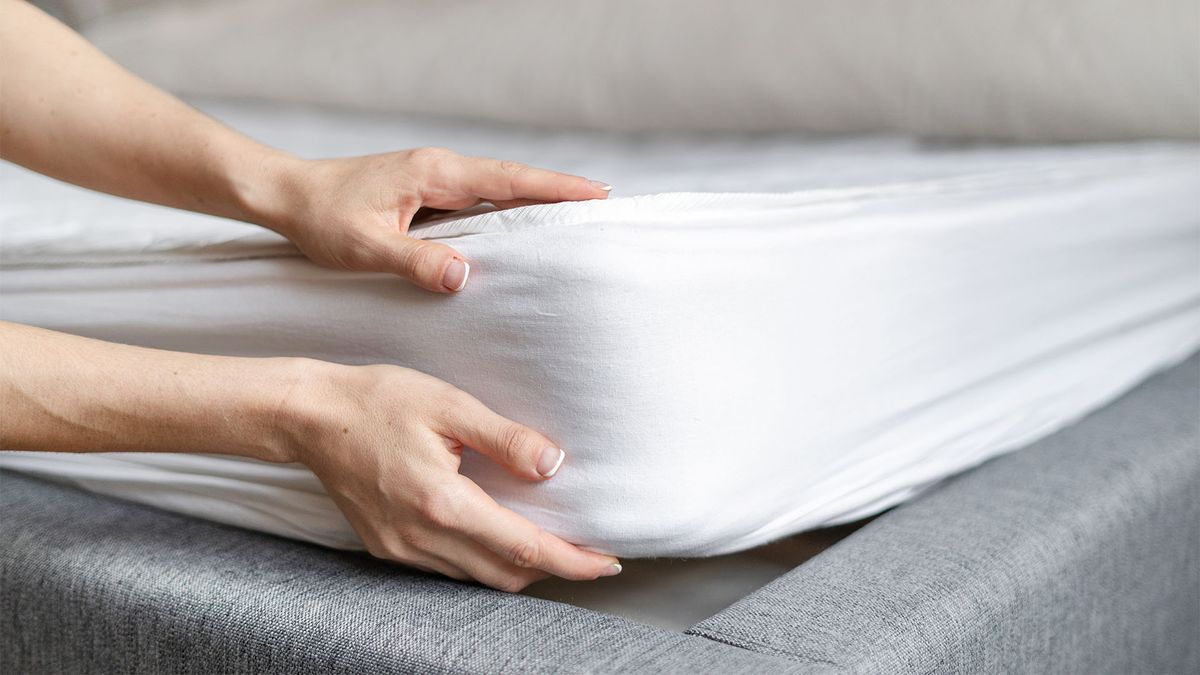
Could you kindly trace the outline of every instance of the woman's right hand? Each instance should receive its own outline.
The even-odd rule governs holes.
[[[307,361],[310,376],[302,377],[288,407],[297,431],[290,440],[296,459],[313,470],[373,555],[462,580],[470,579],[511,593],[550,575],[578,581],[619,574],[621,566],[615,558],[578,548],[496,503],[475,483],[458,472],[464,447],[479,451],[518,477],[534,482],[549,480],[563,463],[565,453],[539,433],[495,414],[472,396],[431,376],[397,366],[353,367]]]
[[[620,572],[616,559],[575,547],[498,504],[458,471],[464,446],[484,454],[532,483],[550,479],[563,463],[564,453],[542,435],[493,413],[476,399],[438,379],[404,368],[384,365],[356,367],[298,358],[247,358],[180,353],[111,343],[0,321],[0,411],[0,448],[58,452],[144,452],[223,453],[273,462],[303,462],[316,473],[369,550],[377,556],[461,579],[470,579],[511,592],[549,575],[584,581]]]

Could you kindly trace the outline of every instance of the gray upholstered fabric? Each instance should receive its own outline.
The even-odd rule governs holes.
[[[640,672],[1194,672],[1199,669],[1200,593],[1200,360],[1194,358],[1089,419],[1022,452],[990,463],[878,519],[803,566],[682,635],[565,605],[435,579],[368,559],[189,519],[9,474],[0,477],[0,672],[547,672],[636,670]]]
[[[756,651],[827,664],[852,672],[946,672],[1131,673],[1200,672],[1200,359],[1196,358],[1151,380],[1110,407],[1037,444],[955,479],[920,499],[883,516],[848,539],[728,609],[694,627],[691,632]]]
[[[428,577],[353,554],[335,552],[102,498],[9,473],[2,476],[0,579],[3,595],[0,605],[0,673],[55,672],[601,672],[633,668],[666,671],[724,670],[813,672],[799,664],[569,606]]]

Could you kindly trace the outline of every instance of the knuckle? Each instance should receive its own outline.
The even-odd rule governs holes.
[[[500,160],[499,164],[501,171],[512,176],[524,171],[527,167],[522,163],[510,160]]]
[[[410,529],[397,534],[398,542],[397,546],[401,547],[411,556],[412,552],[428,551],[432,543],[433,537],[426,533],[416,529]]]
[[[427,270],[432,272],[437,270],[432,269],[438,265],[440,257],[438,247],[423,242],[406,249],[401,255],[401,264],[404,269],[419,273]]]
[[[490,585],[498,590],[509,593],[516,593],[524,589],[529,583],[529,581],[520,576],[512,575],[505,575],[493,581]]]
[[[440,573],[447,577],[461,581],[473,581],[473,579],[467,574],[458,570],[446,567],[441,567]]]
[[[443,498],[438,490],[430,489],[417,491],[414,495],[414,507],[417,513],[421,518],[429,520],[440,516],[440,513],[444,506],[444,502]]]
[[[420,194],[416,192],[405,192],[395,197],[396,206],[405,219],[403,223],[402,229],[407,232],[412,219],[422,206],[423,202]]]
[[[379,267],[380,256],[377,245],[372,242],[361,240],[355,242],[346,248],[338,257],[338,267],[351,271],[368,271]]]
[[[409,561],[404,563],[407,566],[415,570],[430,574],[439,574],[440,572],[436,569],[428,565],[413,561]]]
[[[367,544],[366,549],[369,554],[374,557],[384,559],[390,559],[388,547],[378,543],[370,543],[372,544]]]
[[[429,492],[421,497],[418,504],[418,512],[424,520],[434,527],[440,529],[453,529],[459,526],[461,522],[459,511],[459,500],[455,499],[452,493],[447,490],[435,490]]]
[[[529,444],[530,433],[522,426],[514,422],[507,422],[499,428],[496,443],[497,448],[506,456],[514,460],[520,457],[523,451]]]
[[[535,568],[542,562],[542,552],[540,544],[537,540],[523,540],[509,547],[508,553],[508,557],[511,562],[516,565],[523,568]]]
[[[344,269],[352,271],[364,271],[378,268],[383,254],[387,250],[387,246],[377,237],[367,233],[358,228],[348,226],[341,229],[340,235],[330,243],[328,258],[330,262],[330,267]]]
[[[408,562],[411,556],[410,552],[402,542],[389,540],[388,541],[380,542],[368,547],[368,551],[372,556],[383,559],[398,562]]]
[[[469,394],[451,384],[440,381],[437,387],[434,395],[442,406],[451,410],[458,410],[466,408],[475,403],[475,398]]]
[[[396,374],[393,367],[381,364],[370,364],[362,366],[358,366],[350,373],[349,384],[355,387],[357,392],[369,400],[394,400],[397,383],[394,378]],[[404,382],[399,383],[402,387]]]
[[[435,405],[440,420],[447,424],[451,429],[465,427],[473,423],[476,409],[476,400],[470,395],[450,385],[446,385],[445,389],[438,391],[431,396],[431,402]]]
[[[426,515],[426,519],[430,525],[438,529],[452,531],[457,529],[460,525],[460,520],[454,511],[450,508],[444,507],[440,507],[432,511]]]
[[[410,152],[410,158],[415,162],[426,166],[433,167],[441,165],[453,158],[455,153],[445,147],[430,146],[415,149]]]

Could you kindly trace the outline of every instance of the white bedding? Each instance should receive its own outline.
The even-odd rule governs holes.
[[[1200,148],[1194,144],[1143,143],[1038,147],[920,145],[897,137],[813,140],[795,136],[715,137],[554,134],[211,103],[206,108],[235,127],[308,156],[434,144],[570,170],[617,186],[610,201],[532,207],[442,222],[420,230],[420,237],[446,237],[473,261],[471,285],[455,297],[428,296],[389,276],[332,272],[315,268],[276,236],[249,226],[88,193],[7,166],[0,169],[0,318],[146,346],[240,355],[302,355],[350,363],[395,362],[427,371],[469,391],[498,411],[542,430],[566,448],[570,459],[553,481],[529,486],[468,452],[464,470],[501,501],[572,541],[623,556],[716,555],[877,512],[945,477],[1059,429],[1200,346]],[[271,465],[224,456],[0,454],[0,465],[192,515],[337,547],[358,548],[358,541],[311,473],[301,466]]]

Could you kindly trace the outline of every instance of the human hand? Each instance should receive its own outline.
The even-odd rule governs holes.
[[[409,369],[392,366],[351,367],[311,361],[313,377],[306,377],[292,408],[299,414],[294,458],[313,470],[373,555],[462,580],[470,579],[511,593],[550,575],[576,580],[590,580],[622,571],[616,558],[579,549],[495,502],[478,485],[458,472],[464,446],[484,454],[519,477],[534,482],[549,480],[559,469],[566,455],[544,436],[500,416],[469,395],[440,380]]]
[[[425,148],[370,156],[327,160],[304,160],[249,139],[123,70],[63,24],[26,2],[1,2],[0,61],[6,95],[0,98],[0,157],[61,180],[124,197],[255,223],[284,234],[317,264],[333,268],[394,273],[432,291],[453,292],[464,287],[470,272],[468,260],[444,244],[413,239],[405,235],[419,208],[462,209],[487,200],[502,208],[536,203],[606,198],[608,187],[602,183],[506,161],[462,156],[441,148]]]
[[[276,188],[252,219],[286,236],[317,264],[330,268],[394,273],[430,291],[455,292],[464,288],[471,268],[466,258],[445,244],[409,238],[407,231],[419,209],[463,209],[485,201],[504,208],[540,203],[607,198],[610,187],[597,181],[494,159],[462,156],[443,148],[423,148],[371,156],[325,160],[303,160],[276,156],[269,173]]]

